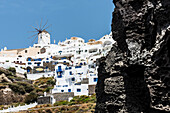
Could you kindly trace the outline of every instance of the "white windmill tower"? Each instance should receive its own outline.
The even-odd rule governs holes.
[[[50,33],[45,30],[47,29],[52,25],[50,25],[47,27],[44,26],[46,26],[48,21],[42,26],[44,27],[41,26],[42,24],[42,19],[39,27],[38,25],[38,28],[36,28],[32,26],[36,31],[29,31],[32,32],[39,32],[37,33],[30,37],[30,38],[35,37],[32,43],[37,39],[38,36],[38,44],[35,45],[38,45],[42,46],[49,45],[51,41],[50,40]]]
[[[49,45],[50,43],[50,36],[49,32],[47,32],[44,28],[44,30],[38,33],[38,44],[45,45]]]

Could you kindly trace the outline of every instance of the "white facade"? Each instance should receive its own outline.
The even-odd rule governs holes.
[[[74,92],[74,96],[81,95],[89,95],[89,90],[88,92],[89,85],[96,85],[98,79],[97,72],[96,59],[97,59],[103,56],[106,56],[108,52],[111,48],[112,46],[115,42],[112,38],[112,34],[106,35],[100,39],[98,40],[94,40],[92,39],[88,41],[90,42],[85,43],[84,39],[77,37],[71,37],[71,39],[67,39],[64,41],[57,44],[50,44],[50,34],[46,31],[42,31],[42,33],[39,33],[38,38],[38,44],[33,44],[35,45],[31,48],[35,48],[38,52],[33,55],[24,55],[23,57],[24,51],[29,49],[27,48],[23,50],[20,55],[21,57],[15,56],[17,57],[9,57],[9,59],[6,57],[2,57],[0,61],[0,66],[7,68],[10,66],[16,67],[18,72],[22,73],[27,72],[27,78],[33,80],[37,79],[41,77],[50,77],[54,76],[56,80],[56,84],[53,88],[52,93],[70,92]],[[2,50],[3,52],[6,50]],[[5,61],[8,60],[8,62]]]
[[[49,45],[50,43],[50,35],[47,31],[43,30],[41,34],[40,32],[38,35],[38,44],[43,45]]]

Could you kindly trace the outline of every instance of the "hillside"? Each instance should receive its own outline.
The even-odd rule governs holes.
[[[59,113],[57,112],[66,113],[93,113],[95,110],[96,103],[95,105],[96,99],[96,95],[91,95],[93,96],[75,96],[70,102],[66,101],[59,101],[57,102],[53,105],[50,104],[38,105],[37,106],[26,111],[22,111],[18,113]]]
[[[0,68],[0,103],[1,107],[0,110],[2,107],[2,105],[8,105],[14,103],[31,103],[36,101],[38,96],[44,95],[43,94],[44,91],[49,92],[51,88],[53,88],[54,83],[55,83],[52,77],[48,78],[41,78],[35,81],[28,80],[26,79],[26,75],[24,75],[17,73],[16,72],[14,68],[4,69],[5,68]]]

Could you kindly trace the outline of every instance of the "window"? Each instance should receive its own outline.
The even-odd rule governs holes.
[[[68,89],[68,92],[71,92],[71,89]]]
[[[61,90],[61,92],[64,92],[64,90]]]
[[[40,57],[39,59],[34,59],[34,61],[41,61]]]
[[[30,69],[27,69],[28,74],[30,71]]]
[[[49,58],[46,58],[46,60],[49,60]]]
[[[83,65],[83,63],[80,63],[80,65]]]
[[[26,53],[29,51],[25,50],[25,54]]]
[[[28,58],[28,61],[31,61],[31,58]]]
[[[75,68],[81,68],[81,66],[75,66]]]
[[[77,89],[77,92],[81,92],[81,89]]]
[[[72,78],[72,81],[75,81],[75,78]]]
[[[68,87],[68,85],[63,85],[63,87]]]
[[[60,59],[62,60],[67,59],[65,58],[67,57],[63,57],[63,58]]]
[[[61,66],[58,66],[58,71],[61,72],[62,70]]]
[[[56,87],[61,87],[61,85],[56,85]]]
[[[98,80],[98,78],[94,78],[94,82],[97,82]]]
[[[72,71],[70,71],[70,75],[72,75]]]
[[[84,51],[87,52],[87,50]]]
[[[81,83],[75,83],[75,85],[81,85]]]
[[[28,61],[28,65],[31,65],[33,63],[29,62]]]
[[[62,75],[58,75],[57,78],[62,78]]]

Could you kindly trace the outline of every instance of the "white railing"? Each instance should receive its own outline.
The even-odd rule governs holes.
[[[12,106],[7,109],[0,110],[0,113],[9,112],[18,112],[24,110],[28,110],[28,109],[36,106],[38,104],[36,102],[28,105],[20,106],[20,105],[16,107],[12,107]]]

